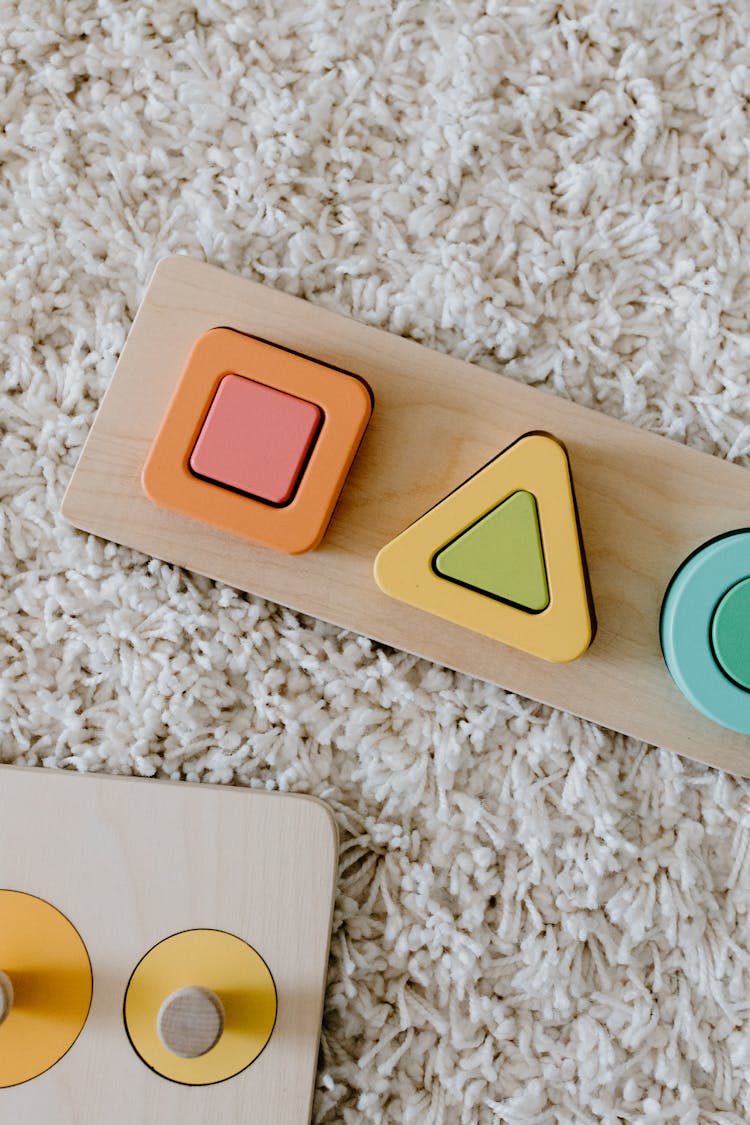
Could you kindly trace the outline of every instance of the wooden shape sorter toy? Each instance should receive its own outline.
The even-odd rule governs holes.
[[[686,681],[682,622],[691,605],[675,575],[712,541],[750,528],[750,476],[742,468],[188,258],[176,257],[158,264],[62,504],[65,516],[78,527],[648,741],[750,777],[750,661],[739,616],[750,618],[750,598],[729,590],[750,577],[750,550],[735,552],[732,573],[714,567],[697,629],[720,675],[734,689],[707,700]],[[529,464],[507,484],[500,473],[516,448],[533,448]],[[564,474],[542,466],[552,447],[565,462]]]
[[[14,843],[0,852],[0,1120],[35,1125],[105,1122],[109,1125],[238,1125],[250,1121],[271,1125],[306,1125],[311,1113],[326,974],[337,857],[337,830],[324,803],[308,797],[225,787],[0,767],[0,821],[5,839]]]

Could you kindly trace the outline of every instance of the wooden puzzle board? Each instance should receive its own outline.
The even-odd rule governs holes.
[[[668,582],[686,557],[709,538],[750,525],[750,475],[741,468],[463,362],[187,258],[173,257],[159,263],[66,495],[62,512],[77,527],[552,705],[649,742],[742,775],[750,775],[750,739],[716,725],[692,707],[675,686],[662,659],[659,638],[659,611]],[[364,377],[375,395],[373,417],[321,547],[301,557],[273,553],[152,505],[140,489],[141,468],[192,344],[201,332],[219,326],[234,328]],[[599,630],[587,655],[569,665],[553,665],[385,597],[373,582],[372,563],[379,549],[524,432],[548,430],[567,445]]]
[[[311,798],[215,786],[67,774],[63,772],[2,767],[0,771],[0,824],[5,845],[0,853],[0,887],[44,898],[69,918],[86,944],[93,971],[93,1002],[82,1033],[66,1055],[45,1073],[21,1085],[0,1089],[0,1120],[35,1125],[79,1125],[101,1121],[111,1125],[238,1125],[251,1120],[270,1125],[302,1125],[310,1119],[325,984],[337,853],[336,829],[328,808]],[[274,977],[278,999],[277,1023],[262,1054],[244,1072],[217,1084],[191,1087],[168,1081],[147,1068],[130,1045],[123,1024],[123,998],[132,970],[150,947],[173,933],[199,927],[227,930],[252,945],[265,960]],[[13,1013],[0,1031],[9,1031]]]

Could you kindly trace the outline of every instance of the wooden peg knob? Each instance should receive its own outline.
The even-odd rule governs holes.
[[[165,999],[160,1008],[157,1017],[157,1033],[164,1047],[175,1056],[188,1059],[200,1057],[213,1048],[221,1037],[224,1027],[224,1008],[218,996],[210,990],[202,987],[190,986],[177,990]]]
[[[5,972],[0,971],[0,1023],[1,1025],[8,1016],[12,1008],[14,999],[14,991],[11,979]]]

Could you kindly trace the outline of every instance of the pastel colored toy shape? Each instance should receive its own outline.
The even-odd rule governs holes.
[[[314,404],[234,374],[227,374],[221,380],[190,458],[190,469],[199,477],[278,506],[287,504],[293,496],[322,419],[322,411]]]
[[[551,435],[530,432],[519,439],[382,549],[375,560],[375,579],[382,590],[390,596],[551,662],[565,662],[577,659],[589,648],[593,633],[593,615],[567,455],[564,446]]]
[[[530,612],[542,612],[549,603],[549,592],[536,502],[532,494],[525,490],[514,493],[443,549],[435,558],[435,568],[440,575]]]
[[[711,639],[717,662],[727,677],[745,690],[750,691],[750,578],[745,578],[728,590],[717,606],[712,620]]]
[[[25,1083],[49,1070],[66,1054],[78,1037],[86,1021],[92,997],[93,980],[90,960],[82,938],[70,920],[47,901],[25,892],[0,889],[0,963],[2,967],[5,1018],[0,1025],[0,1090]]]
[[[231,329],[215,328],[201,334],[194,344],[141,472],[143,489],[153,503],[258,544],[292,555],[315,549],[322,540],[372,412],[372,395],[366,384],[357,377]]]
[[[128,984],[124,1006],[125,1023],[133,1047],[147,1065],[162,1076],[187,1085],[205,1085],[223,1081],[241,1072],[257,1058],[270,1039],[277,1017],[277,993],[271,972],[259,953],[239,937],[219,930],[197,929],[171,935],[150,950],[137,965]],[[187,1022],[183,1018],[170,1022],[169,1012],[176,1002],[188,1000]],[[213,1015],[220,1011],[220,1020],[210,1018],[213,1004]],[[182,986],[185,979],[196,983],[186,988]]]
[[[667,588],[662,606],[660,632],[664,660],[676,685],[696,708],[715,722],[738,733],[750,735],[750,567],[750,530],[740,529],[705,543],[683,562]]]

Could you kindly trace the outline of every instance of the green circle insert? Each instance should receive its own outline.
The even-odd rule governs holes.
[[[750,690],[750,577],[734,585],[719,602],[713,617],[711,632],[712,643],[718,663],[726,675],[741,687]]]

